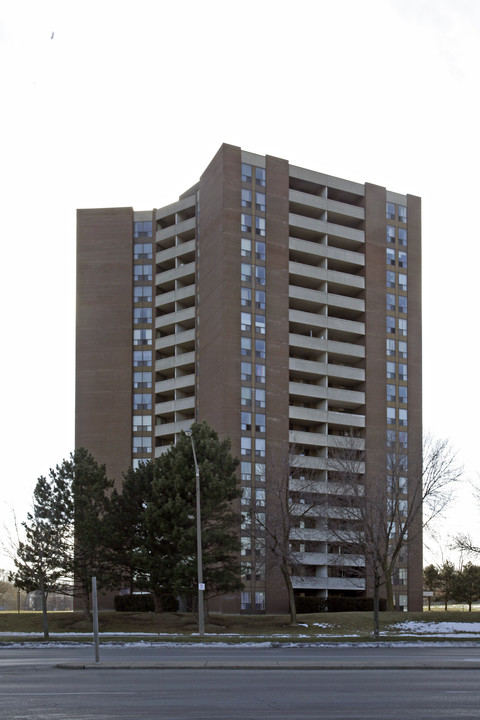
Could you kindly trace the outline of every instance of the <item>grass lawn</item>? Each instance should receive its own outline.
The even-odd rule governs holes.
[[[275,640],[280,642],[300,640],[317,640],[337,642],[343,639],[351,641],[363,641],[371,639],[373,618],[370,612],[299,614],[297,627],[289,626],[289,615],[268,615],[256,616],[211,614],[205,626],[208,641],[223,640],[232,642],[244,640],[253,641]],[[158,641],[194,639],[198,629],[196,616],[188,613],[120,613],[108,612],[99,612],[99,633],[132,633],[131,640],[144,634],[157,634]],[[452,610],[448,612],[435,610],[423,613],[385,612],[380,613],[380,629],[385,640],[406,639],[404,635],[400,636],[392,625],[409,621],[435,624],[440,622],[461,623],[467,633],[470,623],[480,623],[480,611],[468,612]],[[42,633],[42,617],[40,612],[0,612],[0,633]],[[49,633],[92,633],[92,625],[78,612],[49,612]],[[0,642],[12,641],[12,635],[0,635]]]

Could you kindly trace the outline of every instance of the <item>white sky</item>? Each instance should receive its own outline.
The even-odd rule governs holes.
[[[291,163],[360,182],[374,182],[396,192],[418,194],[423,200],[424,354],[424,424],[437,435],[451,439],[472,478],[477,475],[479,385],[475,378],[479,345],[477,325],[478,223],[470,219],[469,208],[478,212],[480,152],[479,147],[480,4],[475,0],[245,0],[239,3],[223,0],[129,0],[0,0],[0,171],[4,257],[1,290],[3,406],[2,461],[3,475],[0,523],[11,521],[12,507],[23,519],[37,478],[73,451],[74,427],[75,213],[77,207],[133,206],[137,211],[169,204],[196,181],[223,141],[251,151],[286,158]],[[465,490],[444,527],[444,536],[468,529],[480,539],[478,510]]]

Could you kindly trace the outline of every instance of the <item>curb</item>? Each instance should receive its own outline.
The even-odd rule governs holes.
[[[357,662],[297,661],[245,661],[198,661],[158,662],[160,661],[125,663],[119,662],[93,663],[58,663],[54,667],[59,669],[74,670],[225,670],[369,670],[480,670],[480,660],[464,662],[450,662],[440,661],[436,663],[393,661],[381,662]]]

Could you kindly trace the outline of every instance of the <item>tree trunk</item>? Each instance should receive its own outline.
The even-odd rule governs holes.
[[[82,583],[81,591],[82,595],[82,611],[85,619],[91,622],[93,617],[90,608],[90,593],[88,585],[88,579]]]
[[[375,582],[374,587],[373,606],[374,604],[374,628],[373,635],[375,639],[379,639],[379,592],[380,588],[377,582]]]
[[[290,617],[290,621],[292,625],[297,625],[297,619],[295,599],[294,592],[288,567],[282,566],[281,570],[284,580],[287,591],[288,596]]]
[[[388,611],[393,611],[395,610],[393,590],[392,577],[391,573],[385,573],[386,600],[387,604],[386,606]]]
[[[42,607],[42,613],[43,633],[44,639],[47,640],[49,639],[48,623],[47,606],[47,601],[48,593],[45,592],[45,588],[43,582],[40,583],[40,588]]]

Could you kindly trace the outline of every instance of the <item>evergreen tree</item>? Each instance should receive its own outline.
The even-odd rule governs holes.
[[[480,599],[480,567],[468,562],[460,572],[456,573],[453,594],[456,601],[468,604],[470,613],[472,609],[472,604]]]
[[[132,594],[135,589],[148,589],[149,583],[144,571],[145,527],[145,511],[151,499],[152,483],[155,467],[153,462],[142,463],[137,469],[130,468],[124,476],[121,492],[113,490],[104,520],[106,533],[109,539],[108,547],[105,548],[105,559],[104,584],[112,589],[127,587]]]
[[[104,520],[109,504],[109,494],[114,483],[107,478],[104,464],[100,466],[86,448],[78,448],[71,456],[55,469],[56,482],[62,481],[70,485],[73,498],[74,530],[74,550],[73,557],[74,591],[76,596],[81,598],[84,615],[90,617],[91,577],[96,576],[100,587],[106,584],[104,577],[106,571],[105,550],[109,545],[109,541],[106,524]]]
[[[456,579],[456,571],[453,564],[448,560],[444,562],[439,571],[438,580],[439,595],[444,601],[444,606],[446,612],[448,609],[448,602],[453,598]]]
[[[187,596],[196,595],[197,581],[196,512],[195,468],[190,438],[182,433],[173,447],[156,461],[152,485],[152,495],[145,514],[145,532],[144,561],[156,599],[156,606],[162,602],[162,596],[176,595]],[[232,510],[232,503],[240,494],[236,472],[238,461],[231,456],[229,440],[219,441],[217,433],[205,423],[192,425],[193,440],[195,444],[200,476],[200,498],[201,504],[203,577],[206,588],[206,598],[241,589],[238,534],[239,516]]]
[[[16,586],[28,592],[39,590],[42,604],[44,638],[48,638],[47,600],[49,593],[65,591],[66,582],[71,583],[72,562],[73,512],[73,501],[69,483],[54,470],[50,470],[48,479],[42,476],[38,480],[34,490],[32,511],[28,513],[27,520],[22,523],[25,534],[25,540],[19,542],[14,560],[17,569],[9,576]]]

